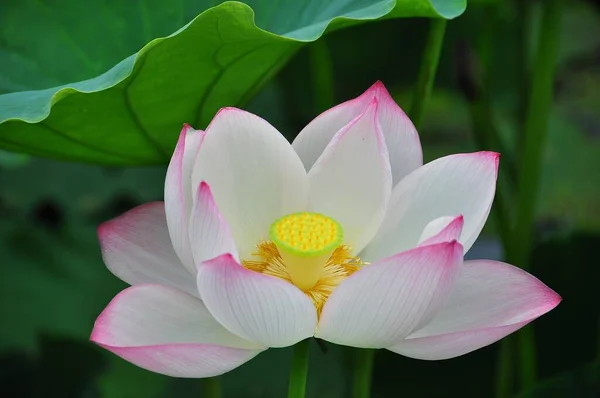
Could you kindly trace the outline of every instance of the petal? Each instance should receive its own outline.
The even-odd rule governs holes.
[[[287,141],[277,130],[264,120],[250,113],[232,108],[224,108],[217,114],[207,129],[206,137],[199,154],[193,174],[193,185],[198,186],[201,181],[206,181],[210,186],[216,202],[222,215],[228,221],[241,258],[245,257],[255,250],[255,245],[268,238],[268,231],[272,222],[283,215],[305,210],[308,191],[308,180],[302,163]]]
[[[209,377],[224,373],[240,365],[261,352],[264,348],[244,340],[226,330],[213,318],[200,300],[177,290],[159,285],[141,285],[126,289],[116,296],[97,319],[90,340],[140,367],[163,374],[180,377]]]
[[[190,222],[190,236],[192,244],[192,252],[196,266],[199,266],[204,261],[221,255],[227,253],[232,253],[237,259],[237,251],[228,225],[221,215],[214,201],[210,187],[207,183],[202,182],[198,188],[196,198],[194,202]]]
[[[524,322],[511,325],[458,332],[418,338],[408,338],[388,349],[391,351],[412,358],[426,360],[440,360],[447,359],[463,355],[491,344],[512,333],[528,323]]]
[[[444,359],[462,355],[492,343],[506,336],[557,306],[561,299],[557,294],[532,275],[516,267],[500,262],[485,260],[466,261],[459,278],[446,306],[430,323],[390,349],[403,355],[423,359]]]
[[[292,345],[313,335],[317,320],[316,310],[310,299],[300,290],[293,285],[275,277],[254,272],[239,265],[231,255],[227,254],[206,262],[200,268],[198,274],[198,286],[204,302],[216,319],[229,330],[249,340],[269,347],[282,347]]]
[[[379,104],[378,116],[389,152],[393,181],[393,185],[397,184],[403,177],[422,165],[422,150],[417,132],[411,121],[395,102],[382,83],[378,81],[360,96],[330,109],[320,115],[308,124],[300,133],[293,142],[293,146],[305,165],[306,170],[310,170],[337,132],[366,110],[375,98]]]
[[[464,219],[462,215],[454,217],[446,216],[435,219],[428,224],[423,231],[419,240],[419,246],[429,245],[438,243],[447,242],[454,240],[458,240],[460,237],[464,223]]]
[[[469,154],[460,154],[443,157],[431,162],[416,170],[404,179],[395,187],[383,222],[377,234],[359,256],[367,261],[374,261],[414,247],[418,244],[421,231],[434,219],[452,214],[462,214],[465,220],[459,242],[463,244],[465,252],[471,247],[484,225],[490,210],[495,191],[499,154],[492,152],[478,152]]]
[[[167,171],[165,182],[165,190],[164,194],[167,222],[175,251],[188,270],[195,273],[188,232],[188,221],[192,205],[193,194],[191,176],[195,160],[204,138],[205,134],[202,130],[195,130],[188,125],[184,125]]]
[[[139,206],[110,221],[103,223],[98,229],[98,234],[104,261],[110,271],[124,281],[132,285],[154,283],[168,285],[193,295],[198,296],[197,288],[194,275],[185,268],[176,254],[171,243],[165,215],[165,206],[163,202],[154,202]]]
[[[325,304],[316,336],[334,343],[367,348],[381,348],[390,346],[407,336],[414,330],[430,320],[445,302],[452,289],[462,263],[462,246],[455,241],[421,247],[402,253],[367,266],[347,278],[332,294]]]
[[[388,154],[377,117],[378,101],[374,100],[364,113],[353,120],[336,134],[308,174],[310,188],[308,209],[332,217],[342,225],[344,232],[344,242],[358,252],[367,244],[376,233],[384,215],[391,193],[392,181]]]

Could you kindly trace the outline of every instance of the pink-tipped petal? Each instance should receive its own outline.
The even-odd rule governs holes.
[[[175,289],[158,285],[141,285],[126,289],[116,296],[97,319],[90,339],[94,342],[138,366],[155,372],[178,377],[209,377],[224,373],[240,365],[266,348],[247,341],[229,332],[214,319],[200,300]]]
[[[414,247],[418,244],[421,233],[429,222],[437,218],[453,214],[461,214],[465,218],[459,241],[467,252],[478,236],[485,223],[491,207],[495,192],[499,155],[493,152],[478,152],[474,153],[452,155],[437,159],[421,167],[410,174],[394,187],[387,212],[377,234],[360,255],[365,261],[374,261]]]
[[[127,361],[147,370],[173,377],[188,378],[207,378],[221,375],[235,369],[259,354],[263,350],[255,350],[241,349],[209,344],[173,344],[138,347],[114,347],[97,343],[102,347],[112,352]]]
[[[419,240],[419,246],[427,245],[458,240],[460,237],[464,223],[464,219],[462,215],[454,217],[448,216],[440,217],[430,222],[424,229]]]
[[[171,238],[175,251],[183,263],[190,272],[195,272],[188,232],[188,222],[192,206],[194,191],[192,187],[191,176],[194,164],[205,135],[203,131],[194,129],[186,124],[183,128],[166,173],[164,196],[167,221]]]
[[[239,265],[231,255],[227,254],[207,261],[198,270],[198,286],[204,302],[215,318],[230,331],[247,339],[269,347],[282,347],[292,345],[313,335],[317,321],[316,310],[311,300],[301,291],[293,285],[275,277],[254,272]]]
[[[431,322],[390,348],[393,352],[420,359],[444,359],[462,355],[492,343],[506,336],[557,306],[562,298],[532,275],[516,267],[500,262],[485,260],[465,261],[459,278],[446,306]]]
[[[343,281],[326,302],[322,312],[316,336],[337,344],[368,348],[386,348],[401,340],[430,320],[445,303],[453,287],[462,263],[462,246],[455,241],[420,247],[366,266]]]
[[[226,253],[232,253],[237,259],[237,251],[228,224],[221,215],[215,203],[209,185],[203,181],[198,188],[192,211],[190,222],[190,238],[193,243],[192,248],[192,253],[197,268],[206,260],[211,259]]]
[[[338,132],[308,173],[310,189],[309,198],[309,209],[314,212],[322,213],[337,220],[343,227],[345,244],[350,245],[356,254],[374,237],[381,222],[391,194],[392,180],[388,154],[377,116],[378,103],[374,99],[365,112],[356,118]]]
[[[155,283],[171,286],[193,295],[198,295],[195,276],[186,269],[173,249],[166,221],[164,202],[154,202],[139,206],[110,221],[104,223],[98,229],[98,233],[103,259],[109,270],[124,281],[132,285]]]
[[[310,170],[336,133],[355,118],[364,112],[375,98],[379,104],[378,116],[389,153],[393,181],[393,185],[397,184],[403,177],[422,165],[422,151],[418,135],[414,126],[410,120],[391,97],[382,83],[378,81],[360,96],[330,109],[320,115],[308,124],[300,133],[294,141],[292,145],[304,163],[306,170]]]
[[[240,256],[244,258],[251,254],[260,241],[268,238],[269,227],[274,220],[286,214],[305,210],[308,191],[308,180],[302,163],[286,139],[271,125],[256,115],[235,108],[225,108],[218,113],[206,130],[206,136],[198,157],[193,174],[193,185],[198,186],[202,180],[210,185],[212,193],[222,215],[228,222]]]
[[[529,322],[525,322],[512,325],[450,333],[433,336],[417,338],[408,338],[388,350],[407,357],[424,360],[440,360],[452,358],[463,355],[496,342],[511,333],[526,325]]]

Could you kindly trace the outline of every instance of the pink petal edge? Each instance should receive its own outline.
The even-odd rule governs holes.
[[[252,271],[239,264],[233,255],[227,253],[203,263],[198,272],[198,287],[204,303],[216,320],[231,332],[249,341],[269,347],[283,347],[292,345],[313,335],[317,324],[316,310],[311,300],[296,286],[277,277]]]
[[[459,239],[464,223],[464,218],[461,214],[452,220],[447,226],[443,228],[440,232],[433,236],[420,243],[419,246],[422,246],[440,243]]]
[[[261,352],[261,350],[247,350],[208,344],[173,344],[133,347],[118,347],[101,343],[92,339],[95,344],[144,369],[169,376],[187,378],[201,378],[217,376],[232,370],[253,358]]]
[[[446,301],[459,274],[462,261],[462,245],[454,239],[453,241],[415,248],[378,261],[356,272],[343,281],[334,291],[324,306],[316,336],[334,343],[364,348],[385,348],[408,335],[430,321]],[[398,301],[410,298],[413,303],[400,311],[391,309],[401,305]],[[398,290],[398,283],[404,280],[409,284]],[[429,265],[428,273],[419,271],[424,264]],[[405,279],[408,274],[411,279]],[[417,294],[419,298],[415,301]]]
[[[229,225],[220,212],[212,194],[211,188],[207,182],[201,181],[197,191],[192,210],[190,224],[190,238],[196,243],[192,250],[195,264],[197,268],[205,261],[230,252],[238,262],[238,256],[237,249],[232,237]]]
[[[473,260],[464,263],[473,270],[483,271],[482,267],[490,267],[507,272],[513,272],[523,278],[515,287],[514,295],[519,296],[523,294],[523,289],[536,293],[520,306],[512,307],[503,310],[487,320],[478,319],[475,323],[475,327],[465,327],[467,324],[453,326],[435,319],[432,321],[432,325],[427,325],[388,349],[394,352],[413,358],[427,360],[438,360],[447,359],[463,355],[491,344],[514,332],[555,308],[562,300],[561,296],[534,276],[519,268],[505,263],[489,260]],[[450,311],[449,315],[440,314],[446,321],[454,319],[460,315]],[[448,310],[464,307],[456,303],[451,305],[454,300],[450,299]],[[487,324],[497,322],[497,325]]]
[[[178,343],[152,344],[136,346],[111,344],[113,337],[110,332],[111,324],[110,318],[120,298],[126,297],[130,292],[131,287],[120,292],[115,296],[101,313],[96,320],[90,338],[91,342],[144,369],[169,376],[187,378],[201,378],[217,376],[227,372],[239,366],[253,358],[265,349],[264,348],[250,349],[238,348],[206,343]]]

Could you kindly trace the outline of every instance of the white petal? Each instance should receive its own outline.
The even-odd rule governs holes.
[[[423,231],[419,240],[419,246],[429,245],[437,243],[448,242],[459,239],[461,234],[464,223],[464,219],[462,215],[454,217],[448,216],[440,217],[430,222]]]
[[[200,130],[195,130],[188,125],[184,125],[167,171],[165,182],[165,202],[167,222],[172,242],[176,252],[183,263],[191,272],[195,272],[190,246],[188,231],[188,221],[192,205],[194,193],[192,189],[191,176],[195,160],[204,138],[205,133]]]
[[[414,126],[410,120],[394,101],[381,82],[377,82],[360,96],[328,110],[317,117],[302,130],[293,143],[294,148],[309,171],[336,133],[355,118],[364,112],[374,98],[379,102],[379,110],[378,115],[389,153],[394,186],[404,177],[422,165],[422,152],[418,135]]]
[[[303,165],[291,146],[277,130],[261,118],[247,112],[231,108],[224,108],[217,114],[207,129],[206,136],[198,157],[193,174],[193,183],[195,187],[203,180],[209,184],[220,211],[229,224],[241,258],[249,255],[260,241],[268,238],[269,227],[276,219],[284,215],[305,210],[308,191],[308,180]]]
[[[350,276],[337,287],[324,305],[316,336],[337,344],[369,348],[384,348],[393,345],[430,320],[445,303],[457,277],[462,263],[462,246],[456,242],[452,242],[420,247],[388,258],[367,266]]]
[[[421,232],[428,223],[437,218],[453,214],[461,214],[464,218],[464,224],[459,242],[463,244],[465,252],[471,247],[484,225],[490,210],[495,192],[498,163],[498,154],[493,152],[477,152],[477,153],[453,155],[437,159],[419,168],[405,178],[394,188],[387,212],[377,234],[360,255],[365,261],[374,261],[417,246]]]
[[[214,201],[210,188],[207,183],[202,182],[198,188],[192,211],[190,222],[190,235],[194,260],[197,267],[201,265],[205,260],[211,259],[226,253],[232,253],[237,260],[237,250],[230,231],[229,226],[220,213]]]
[[[171,243],[165,215],[165,206],[163,202],[155,202],[139,206],[114,219],[102,224],[98,229],[98,234],[104,261],[110,271],[124,281],[132,285],[155,283],[171,286],[193,295],[199,296],[194,275],[186,269],[175,252]]]
[[[364,113],[356,118],[336,134],[308,174],[310,187],[309,200],[309,210],[334,218],[342,225],[344,232],[344,243],[351,246],[355,252],[360,251],[374,236],[380,224],[390,197],[392,181],[388,154],[377,117],[378,102],[374,100]]]
[[[282,347],[292,345],[313,335],[317,320],[316,310],[311,300],[301,291],[293,285],[275,277],[251,271],[239,265],[231,255],[224,255],[206,262],[198,270],[198,286],[204,302],[216,319],[231,331],[249,340],[269,347]]]
[[[444,359],[462,355],[492,343],[502,338],[556,307],[562,298],[532,275],[516,267],[500,262],[484,260],[466,261],[460,276],[445,308],[428,324],[391,348],[392,351],[411,357],[423,359]]]
[[[214,319],[200,300],[174,289],[158,285],[142,285],[129,288],[117,295],[97,319],[90,339],[94,342],[127,360],[139,366],[152,371],[177,377],[207,377],[221,374],[238,366],[255,356],[265,348],[249,342],[229,332]]]

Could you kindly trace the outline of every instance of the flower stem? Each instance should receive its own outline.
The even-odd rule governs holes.
[[[207,378],[203,380],[203,393],[202,397],[207,398],[217,398],[221,397],[221,385],[219,377],[210,377],[212,378]]]
[[[528,104],[526,113],[522,153],[522,158],[519,163],[520,173],[518,180],[516,222],[508,252],[508,261],[526,270],[530,268],[530,257],[533,241],[532,236],[538,195],[542,156],[544,152],[548,125],[548,118],[553,96],[553,86],[560,35],[562,0],[548,0],[543,3],[542,19],[533,70]],[[523,328],[518,336],[520,375],[520,389],[527,389],[532,387],[536,380],[537,368],[533,333],[530,328]]]
[[[548,0],[543,3],[544,7],[535,64],[525,122],[523,156],[518,184],[517,217],[512,246],[513,258],[517,265],[525,269],[529,268],[529,256],[532,244],[532,232],[538,193],[542,157],[545,147],[547,132],[549,111],[552,103],[555,66],[557,57],[561,18],[561,0]]]
[[[445,19],[431,19],[430,24],[430,31],[427,40],[421,63],[419,75],[409,115],[417,130],[421,127],[426,102],[431,92],[435,78],[447,22]]]
[[[308,371],[308,360],[309,356],[310,338],[297,343],[294,347],[290,375],[288,394],[288,398],[305,398],[306,383]]]
[[[529,88],[529,79],[531,75],[530,60],[530,37],[532,21],[533,2],[519,0],[515,0],[517,33],[516,54],[517,61],[515,64],[517,68],[517,119],[519,128],[518,132],[516,148],[519,156],[521,156],[525,136],[524,132]]]
[[[370,396],[372,371],[374,360],[375,350],[369,349],[356,349],[355,354],[354,373],[353,377],[352,396],[354,398],[367,398]]]
[[[496,373],[495,394],[495,398],[508,398],[513,395],[514,385],[514,376],[515,374],[512,368],[515,361],[515,340],[514,336],[510,335],[501,340],[497,363]]]

